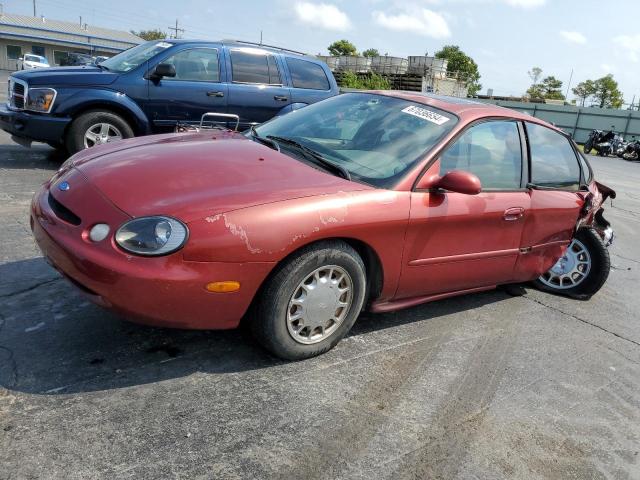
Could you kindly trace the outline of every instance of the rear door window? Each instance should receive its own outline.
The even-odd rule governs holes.
[[[531,167],[531,183],[539,186],[575,190],[579,189],[581,172],[577,156],[569,140],[561,134],[549,128],[525,121],[529,144]]]
[[[320,65],[304,60],[293,58],[287,58],[286,61],[290,71],[292,79],[293,87],[305,89],[328,90],[330,89],[330,85],[324,70]]]
[[[230,54],[232,66],[232,78],[233,82],[243,83],[266,84],[278,85],[282,83],[276,60],[274,56],[260,51],[256,52],[241,50],[231,50]]]

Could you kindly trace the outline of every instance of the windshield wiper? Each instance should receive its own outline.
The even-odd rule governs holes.
[[[266,145],[270,146],[275,150],[279,152],[280,148],[277,142],[269,138],[261,137],[255,129],[255,127],[253,124],[250,128],[251,136],[255,139]]]
[[[110,69],[108,67],[104,66],[101,64],[96,64],[97,67],[101,69],[106,71],[110,71]]]
[[[346,168],[327,159],[322,155],[309,147],[300,143],[295,140],[285,137],[276,136],[272,135],[268,135],[267,138],[274,140],[280,143],[284,143],[298,149],[304,153],[309,157],[313,158],[315,163],[340,174],[344,178],[351,181],[351,175]]]

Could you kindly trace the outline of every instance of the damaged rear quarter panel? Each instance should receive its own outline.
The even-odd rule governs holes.
[[[189,223],[190,239],[184,251],[184,260],[220,262],[278,262],[296,250],[307,244],[324,239],[343,238],[359,240],[370,246],[377,254],[382,264],[384,282],[381,296],[391,296],[395,291],[400,271],[403,246],[409,211],[410,193],[382,190],[368,190],[352,192],[340,192],[333,194],[287,200],[212,215]]]

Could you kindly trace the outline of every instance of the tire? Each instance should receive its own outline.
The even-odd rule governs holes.
[[[133,128],[119,115],[111,112],[98,110],[92,110],[84,113],[74,119],[66,135],[65,142],[66,147],[70,155],[94,145],[89,144],[85,144],[85,136],[89,130],[96,131],[100,130],[98,126],[103,125],[108,125],[108,137],[112,139],[118,139],[118,133],[120,138],[130,138],[134,136]]]
[[[578,257],[589,261],[588,268],[584,267],[582,277],[575,273],[575,277],[580,279],[576,282],[566,278],[560,281],[561,285],[557,285],[558,281],[553,277],[559,272],[554,270],[567,255],[563,256],[554,267],[533,282],[540,290],[566,295],[578,299],[587,300],[602,288],[609,275],[610,269],[610,259],[608,250],[600,237],[594,229],[588,228],[579,229],[569,249],[574,253],[583,247],[586,252],[586,256]],[[575,259],[571,258],[564,264],[570,267]]]
[[[591,152],[592,148],[592,143],[590,138],[584,145],[583,147],[583,151],[585,154],[589,154]]]
[[[366,270],[362,259],[352,247],[341,241],[328,241],[302,248],[276,269],[260,293],[249,319],[253,338],[272,354],[286,360],[301,360],[322,354],[333,348],[349,331],[363,308],[367,291]],[[335,302],[349,303],[346,307],[338,306]],[[321,321],[325,327],[315,326]],[[345,286],[350,286],[350,290],[345,292]],[[326,333],[320,336],[320,329]],[[312,303],[302,305],[304,301]]]

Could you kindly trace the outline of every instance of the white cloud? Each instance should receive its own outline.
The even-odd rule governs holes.
[[[638,62],[640,55],[640,34],[636,34],[634,35],[622,35],[618,36],[613,39],[614,43],[626,50],[629,59],[633,62]]]
[[[579,44],[583,44],[587,43],[587,40],[585,36],[579,32],[573,31],[561,31],[560,34],[566,41],[573,43]]]
[[[546,0],[504,0],[507,4],[515,7],[530,8],[534,8],[539,7],[545,5]]]
[[[351,25],[349,18],[345,13],[338,9],[335,5],[322,3],[316,4],[308,2],[299,2],[295,4],[295,12],[299,20],[306,23],[329,30],[345,31],[349,29]]]
[[[399,13],[394,15],[379,11],[374,11],[372,14],[374,21],[379,25],[390,30],[408,32],[440,39],[449,37],[451,33],[447,22],[442,15],[428,9],[422,8],[410,13]]]

